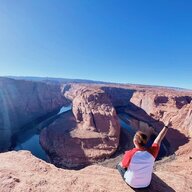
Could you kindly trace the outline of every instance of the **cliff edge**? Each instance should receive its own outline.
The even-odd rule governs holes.
[[[190,168],[192,159],[189,158],[189,154],[177,156],[176,160],[172,161],[169,159],[165,159],[164,162],[159,162],[156,166],[151,185],[146,189],[135,190],[126,185],[119,174],[117,170],[96,165],[92,165],[78,171],[72,170],[66,170],[58,168],[51,164],[49,164],[33,156],[30,152],[24,151],[17,152],[13,151],[12,152],[2,153],[0,155],[0,192],[27,192],[31,191],[36,192],[61,192],[59,191],[71,192],[75,191],[82,192],[86,191],[91,192],[120,192],[125,191],[129,192],[134,191],[147,191],[152,192],[157,191],[176,192],[191,191],[192,189],[192,172]]]

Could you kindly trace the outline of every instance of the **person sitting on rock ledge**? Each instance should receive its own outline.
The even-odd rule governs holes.
[[[122,160],[116,167],[127,184],[133,188],[144,188],[149,186],[151,181],[154,163],[159,151],[161,143],[167,132],[169,127],[171,126],[171,125],[170,121],[161,131],[156,138],[153,143],[151,147],[147,148],[145,146],[147,142],[147,137],[144,133],[140,131],[136,132],[135,137],[134,135],[133,141],[135,148],[131,149],[133,150],[126,151],[124,155]]]

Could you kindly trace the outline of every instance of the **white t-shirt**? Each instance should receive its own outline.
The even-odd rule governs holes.
[[[122,163],[124,167],[127,167],[127,170],[124,175],[125,180],[131,187],[136,188],[142,188],[146,187],[150,184],[152,176],[153,168],[155,160],[155,159],[157,156],[159,149],[159,145],[155,144],[154,144],[148,149],[141,149],[143,150],[137,149],[135,148],[131,150],[126,152],[123,158]]]

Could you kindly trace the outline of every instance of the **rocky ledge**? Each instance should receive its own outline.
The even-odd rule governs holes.
[[[23,151],[17,152],[11,151],[13,152],[1,153],[0,156],[0,192],[5,192],[64,192],[62,191],[72,192],[76,191],[81,192],[120,192],[125,191],[129,192],[136,191],[125,184],[117,170],[96,165],[92,165],[78,171],[61,169],[54,166],[34,157],[30,152]],[[176,192],[191,191],[192,189],[192,173],[189,167],[191,164],[191,160],[188,155],[183,154],[183,155],[177,157],[176,161],[165,160],[157,165],[153,177],[151,184],[148,189],[137,190],[141,192],[152,192],[156,191],[163,192],[171,192],[178,191]]]

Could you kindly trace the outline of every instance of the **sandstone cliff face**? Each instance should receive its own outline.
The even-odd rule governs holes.
[[[186,135],[190,135],[192,134],[191,130],[192,130],[191,118],[192,108],[192,94],[187,95],[186,93],[174,92],[172,93],[168,91],[155,91],[157,92],[151,91],[146,92],[148,91],[143,92],[139,91],[134,93],[130,101],[138,107],[144,110],[148,115],[154,119],[157,119],[165,123],[169,121],[170,119],[173,124],[173,128],[175,128]]]
[[[36,158],[26,151],[22,151],[18,152],[9,152],[0,154],[0,192],[27,192],[31,191],[40,192],[72,192],[76,191],[81,192],[120,192],[124,191],[131,192],[137,191],[146,192],[152,192],[156,191],[163,192],[172,192],[176,191],[178,192],[191,191],[192,187],[192,173],[190,168],[191,164],[191,160],[186,156],[179,156],[176,161],[172,161],[166,160],[157,164],[156,169],[153,175],[151,184],[148,189],[142,189],[138,190],[130,188],[129,186],[125,184],[117,170],[96,165],[89,166],[79,171],[59,169],[54,166]]]
[[[25,125],[32,122],[37,119],[42,117],[45,115],[58,111],[67,101],[60,93],[60,87],[55,85],[50,86],[46,84],[21,80],[14,80],[6,78],[0,78],[0,107],[1,105],[0,112],[0,151],[5,151],[10,147],[11,143],[11,138],[13,134],[17,132]]]
[[[190,135],[192,134],[191,132],[192,128],[191,122],[192,108],[192,91],[177,91],[170,89],[157,88],[153,87],[145,88],[141,88],[137,86],[131,88],[126,88],[126,86],[118,87],[111,86],[111,87],[107,86],[102,88],[106,93],[112,102],[115,107],[123,106],[127,108],[129,112],[137,118],[148,122],[153,124],[157,119],[165,123],[169,120],[173,121],[173,127],[185,134]]]
[[[191,106],[192,94],[183,92],[175,91],[167,89],[155,88],[145,89],[136,87],[128,88],[125,86],[114,87],[116,86],[91,85],[69,84],[63,86],[62,90],[65,97],[73,101],[72,114],[66,114],[59,119],[53,124],[43,131],[41,137],[41,142],[44,148],[49,154],[53,163],[57,165],[61,164],[70,167],[76,166],[82,164],[86,164],[107,157],[114,152],[117,146],[119,131],[119,126],[117,122],[115,111],[113,107],[124,107],[128,113],[137,118],[137,120],[132,119],[131,124],[136,131],[137,129],[145,131],[149,136],[155,132],[150,128],[149,128],[148,124],[152,124],[156,132],[159,132],[163,125],[165,123],[170,119],[173,123],[173,129],[170,130],[170,134],[167,136],[168,140],[171,145],[171,151],[174,152],[178,149],[178,147],[185,144],[189,141],[188,136],[190,135],[191,125]],[[104,143],[114,146],[106,154],[100,151],[99,156],[97,151]],[[63,146],[60,150],[53,146]],[[110,103],[110,107],[106,107],[106,103]],[[71,146],[71,150],[67,151],[69,145]],[[52,140],[56,140],[55,144],[52,144]],[[101,90],[105,91],[103,94]]]
[[[135,89],[131,89],[124,87],[116,87],[102,86],[101,89],[104,90],[106,94],[107,94],[111,101],[113,105],[114,106],[116,107],[121,106],[125,106],[129,104],[134,92],[136,91]]]
[[[49,155],[51,162],[58,166],[75,167],[88,164],[94,162],[98,161],[111,156],[116,150],[118,146],[119,140],[120,128],[115,110],[112,105],[109,99],[104,92],[99,89],[92,89],[82,88],[78,90],[78,93],[73,100],[72,105],[72,112],[68,112],[64,114],[52,124],[48,127],[43,130],[40,136],[41,144],[45,150]]]
[[[171,120],[173,125],[166,137],[171,145],[170,148],[173,153],[181,146],[188,143],[190,140],[189,136],[192,136],[192,91],[176,91],[171,89],[157,88],[152,87],[148,88],[133,87],[130,89],[125,87],[121,88],[112,87],[108,88],[104,87],[106,92],[112,100],[114,105],[124,107],[124,111],[137,119],[135,122],[134,118],[131,122],[131,124],[135,129],[146,130],[145,133],[149,133],[147,124],[153,125],[155,132],[159,132],[164,124]],[[145,124],[147,126],[141,125],[140,121],[147,122],[141,124]]]
[[[75,117],[77,122],[82,122],[83,124],[83,128],[86,129],[91,129],[98,132],[102,133],[106,133],[109,137],[113,137],[117,138],[119,134],[119,126],[115,110],[113,107],[111,102],[107,96],[104,92],[98,89],[98,90],[93,89],[93,90],[82,89],[82,92],[78,95],[77,95],[73,101],[73,113]]]

